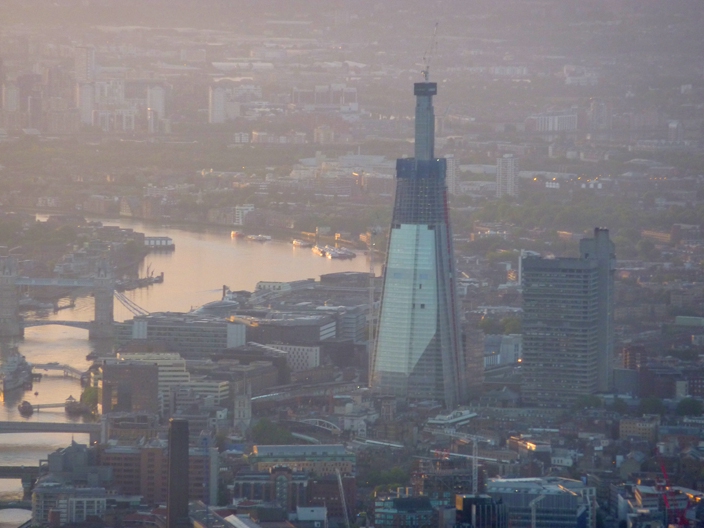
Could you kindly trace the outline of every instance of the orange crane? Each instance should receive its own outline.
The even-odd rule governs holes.
[[[663,459],[658,454],[657,458],[665,483],[665,487],[663,495],[663,499],[665,507],[665,512],[666,522],[670,512],[673,512],[674,520],[677,524],[678,527],[687,527],[689,524],[686,518],[686,510],[676,509],[671,507],[668,495],[671,488],[671,484]]]

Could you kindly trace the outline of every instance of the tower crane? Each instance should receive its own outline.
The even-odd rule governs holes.
[[[375,352],[374,314],[375,292],[374,247],[374,238],[379,232],[379,227],[372,227],[369,232],[369,239],[368,246],[370,266],[369,275],[369,299],[368,344],[368,384],[371,388],[374,360],[373,356]]]
[[[531,528],[537,528],[537,504],[547,497],[545,494],[541,494],[534,499],[530,501],[529,505],[531,512]]]
[[[428,432],[451,437],[467,443],[472,442],[472,453],[471,457],[472,461],[472,493],[476,495],[478,492],[478,461],[480,457],[478,455],[478,441],[486,441],[486,439],[479,436],[466,433],[460,433],[453,430],[439,430],[429,429]]]
[[[344,489],[342,478],[339,468],[335,468],[339,489],[342,508],[343,508],[343,512],[345,523],[346,528],[351,528],[349,520],[349,513],[347,509],[346,501]]]
[[[436,21],[434,28],[431,40],[423,55],[423,70],[421,70],[425,81],[428,82],[429,80],[430,68],[430,64],[433,56],[437,48],[437,31],[439,23]]]

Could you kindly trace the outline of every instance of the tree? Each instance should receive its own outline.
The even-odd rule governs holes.
[[[289,431],[272,422],[267,419],[261,419],[253,427],[251,432],[253,441],[258,444],[269,445],[282,445],[294,443],[294,437]]]
[[[692,398],[683,398],[678,404],[676,410],[676,414],[680,416],[700,416],[704,411],[704,404],[699,400]]]
[[[521,319],[514,317],[507,317],[502,320],[503,329],[503,333],[508,335],[509,334],[521,334]]]
[[[590,408],[600,408],[602,405],[602,400],[598,397],[594,395],[585,395],[578,397],[574,404],[574,409],[578,410]]]
[[[483,317],[479,324],[480,329],[487,335],[492,335],[503,334],[504,328],[502,322],[494,318]]]
[[[642,399],[641,399],[638,411],[641,414],[657,414],[661,415],[665,414],[666,410],[665,406],[661,399],[654,397],[647,397]]]
[[[80,397],[80,402],[90,407],[90,408],[94,408],[97,406],[99,399],[98,388],[94,387],[86,387]]]
[[[610,409],[622,415],[629,413],[629,407],[627,403],[620,398],[616,397],[613,402]]]

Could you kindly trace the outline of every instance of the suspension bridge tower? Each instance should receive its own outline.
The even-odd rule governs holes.
[[[19,297],[17,285],[18,273],[17,268],[17,264],[13,256],[9,255],[0,256],[0,336],[7,337],[20,337],[24,335],[24,330],[22,326],[19,311]]]
[[[107,261],[101,260],[98,264],[97,274],[94,279],[94,285],[95,319],[91,324],[89,330],[89,339],[108,339],[114,337],[114,303],[113,299],[114,293],[114,279]]]

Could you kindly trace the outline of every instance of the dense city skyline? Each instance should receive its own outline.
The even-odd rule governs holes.
[[[704,235],[704,32],[701,0],[129,0],[4,0],[0,9],[0,500],[26,510],[0,512],[0,523],[31,526],[269,528],[400,527],[491,528],[526,527],[644,528],[704,526]]]

